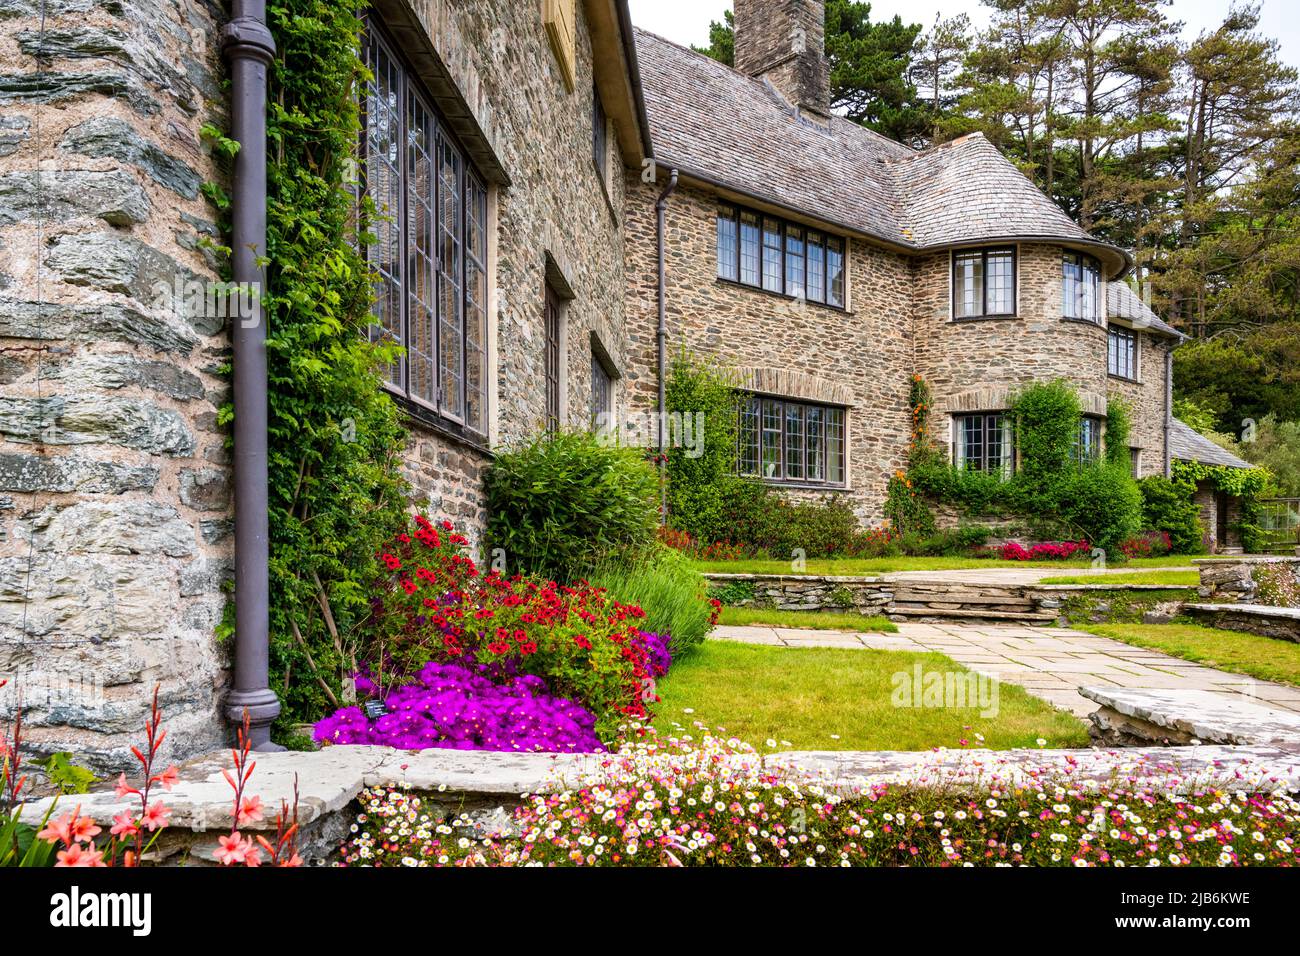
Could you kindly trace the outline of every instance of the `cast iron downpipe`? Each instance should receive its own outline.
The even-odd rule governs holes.
[[[666,257],[665,248],[666,214],[669,199],[677,188],[679,173],[674,167],[671,172],[670,182],[660,195],[656,203],[657,222],[658,298],[657,348],[658,374],[658,451],[660,458],[660,493],[661,523],[666,523],[667,509],[664,457],[667,453],[666,370],[667,327],[666,318]]]
[[[231,326],[233,378],[236,638],[233,687],[224,705],[227,718],[237,726],[248,713],[253,748],[264,751],[282,749],[270,742],[270,725],[280,712],[279,700],[269,686],[269,632],[268,421],[266,331],[261,299],[267,277],[258,260],[266,255],[267,162],[266,143],[267,71],[275,55],[274,39],[266,24],[265,0],[234,0],[231,20],[222,31],[222,51],[229,64],[232,85],[231,136],[241,145],[234,162],[232,197],[232,281],[252,294],[238,298],[252,305],[251,312],[235,316]]]

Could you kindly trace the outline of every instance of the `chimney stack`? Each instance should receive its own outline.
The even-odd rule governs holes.
[[[823,0],[734,0],[734,31],[735,68],[746,74],[769,81],[791,103],[814,118],[826,120],[830,114],[829,62],[825,54],[825,9]]]

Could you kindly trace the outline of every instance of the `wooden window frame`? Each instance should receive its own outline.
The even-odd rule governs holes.
[[[737,430],[737,471],[741,476],[757,478],[769,484],[793,487],[815,487],[839,490],[848,488],[848,410],[845,406],[778,397],[756,393],[742,393],[739,411],[739,426]],[[770,475],[764,472],[764,416],[770,407],[777,425],[777,453],[774,472]],[[800,466],[792,470],[790,459],[792,447],[790,425],[792,412],[798,412]],[[820,443],[816,463],[810,451],[811,423],[810,411],[818,413],[820,423]],[[838,451],[840,474],[832,478],[830,469],[834,451]],[[747,462],[753,462],[753,470],[747,468]],[[833,432],[838,433],[838,438],[832,442]],[[798,471],[798,476],[791,476],[790,471]]]
[[[1094,256],[1072,250],[1067,250],[1062,253],[1062,315],[1065,320],[1082,322],[1095,325],[1105,325],[1105,295],[1102,269],[1100,261]],[[1072,264],[1079,268],[1079,292],[1074,298],[1078,314],[1072,314],[1069,306],[1070,298],[1067,294],[1067,284],[1066,268]],[[1090,273],[1096,276],[1094,300],[1094,314],[1090,316],[1083,314],[1084,291],[1086,289]]]
[[[385,277],[381,296],[396,294],[398,334],[372,324],[371,340],[396,339],[405,350],[384,386],[420,418],[477,444],[485,444],[489,430],[488,306],[489,192],[485,179],[473,166],[469,156],[391,36],[373,14],[366,17],[363,50],[369,66],[379,53],[390,65],[396,123],[396,175],[399,207],[386,213],[396,225],[392,230],[398,250],[386,270],[375,263],[378,242],[365,247],[367,261]],[[409,126],[413,110],[418,110],[432,141],[425,145],[430,164],[426,194],[419,200],[428,212],[431,248],[420,250],[409,212],[414,188]],[[412,392],[412,320],[417,305],[431,322],[428,337],[432,397]],[[443,257],[443,227],[442,152],[445,146],[456,160],[455,187],[456,209],[450,232],[457,254],[449,268]],[[358,167],[359,196],[365,196],[370,183],[370,96],[378,96],[374,80],[361,97],[360,163]],[[432,268],[431,302],[417,297],[411,283],[414,257]],[[459,363],[454,396],[448,393],[453,380],[443,362],[447,356]],[[444,357],[445,327],[457,330],[457,343]],[[456,310],[452,321],[446,320],[444,294],[451,292]],[[472,391],[469,384],[471,361],[479,363],[478,387]],[[468,246],[472,234],[482,245],[476,250]],[[482,277],[481,289],[471,280],[476,274]],[[477,407],[476,422],[469,412]]]
[[[1140,337],[1138,331],[1121,326],[1110,325],[1107,330],[1107,353],[1108,375],[1125,380],[1135,382],[1139,379],[1139,361]],[[1129,343],[1127,351],[1129,373],[1119,369],[1120,352],[1116,345],[1116,339],[1127,339]]]
[[[950,254],[950,316],[953,321],[969,321],[994,318],[1015,318],[1018,314],[1018,276],[1019,262],[1017,245],[954,249]],[[981,279],[981,312],[964,315],[958,315],[958,289],[957,266],[959,259],[978,256]],[[1001,255],[1010,253],[1010,310],[1005,312],[990,312],[989,307],[989,257],[993,254]]]
[[[721,223],[730,223],[735,239],[734,261],[726,264],[735,275],[724,274],[721,244],[715,239],[716,280],[773,295],[809,302],[839,311],[848,311],[850,244],[849,238],[729,202],[719,202],[715,211],[715,237],[721,234]],[[745,279],[743,221],[746,216],[754,217],[757,224],[757,267],[756,282]],[[819,295],[812,294],[808,265],[813,246],[821,251],[822,283]],[[838,279],[838,302],[831,292],[832,285],[829,265],[833,255],[838,256],[840,264]],[[801,263],[797,272],[803,276],[802,293],[790,291],[793,262]],[[772,274],[776,281],[769,286],[768,254],[773,250],[777,257]],[[777,246],[768,246],[767,239],[773,232],[778,238]],[[802,250],[796,253],[791,249],[796,243]]]
[[[952,459],[954,467],[987,474],[997,473],[1008,478],[1016,472],[1016,446],[1014,433],[1010,426],[1009,413],[1005,411],[986,411],[953,414]],[[967,431],[966,424],[968,420],[977,420],[980,437],[979,455],[974,459],[978,464],[972,468],[969,450],[964,444]],[[992,425],[997,422],[998,441],[1002,446],[999,466],[995,469],[990,467],[989,455],[990,437],[994,430]]]

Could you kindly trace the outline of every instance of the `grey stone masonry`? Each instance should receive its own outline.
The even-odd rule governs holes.
[[[1291,608],[1244,604],[1188,604],[1182,609],[1205,623],[1217,628],[1240,631],[1277,639],[1300,643],[1300,608]]]
[[[1120,584],[1048,585],[979,582],[942,579],[928,581],[894,575],[875,577],[791,574],[785,575],[708,573],[705,578],[714,586],[749,585],[754,596],[735,601],[735,605],[793,611],[854,612],[869,615],[882,614],[896,621],[914,620],[983,623],[1015,621],[1026,624],[1052,624],[1058,622],[1065,598],[1072,594],[1096,592],[1138,593],[1169,590],[1165,586]]]
[[[168,748],[176,760],[212,750],[226,739],[218,708],[227,680],[227,651],[214,637],[228,600],[224,589],[231,557],[228,455],[216,414],[226,398],[227,316],[195,309],[178,290],[217,279],[211,254],[202,249],[218,213],[199,194],[203,181],[221,183],[223,174],[199,135],[204,123],[225,127],[218,6],[182,0],[0,0],[0,245],[4,250],[0,294],[0,495],[9,505],[0,512],[0,677],[11,681],[0,694],[0,720],[11,718],[21,691],[27,742],[38,752],[70,751],[100,772],[130,765],[155,684],[170,716]]]
[[[1241,696],[1228,696],[1204,690],[1182,689],[1145,689],[1110,687],[1081,687],[1078,693],[1102,705],[1092,718],[1099,735],[1110,744],[1130,742],[1187,744],[1196,743],[1300,747],[1300,715],[1252,703]]]
[[[1300,558],[1260,556],[1216,559],[1195,559],[1192,563],[1198,567],[1200,574],[1199,596],[1245,604],[1255,603],[1260,590],[1260,572],[1274,573],[1290,571],[1292,576],[1300,576]]]

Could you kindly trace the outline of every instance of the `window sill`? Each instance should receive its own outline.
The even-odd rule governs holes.
[[[852,490],[848,484],[833,484],[801,481],[761,478],[751,475],[746,477],[761,481],[765,486],[776,489],[811,490],[829,492],[846,492]]]
[[[1141,385],[1142,381],[1138,378],[1121,375],[1113,373],[1108,373],[1108,378],[1118,381],[1136,385]]]
[[[384,389],[393,400],[400,412],[422,428],[469,450],[489,458],[494,457],[485,437],[473,432],[465,427],[446,419],[419,403],[389,388]]]
[[[737,288],[775,298],[780,299],[788,303],[801,303],[852,317],[853,312],[847,308],[810,299],[791,296],[784,293],[747,284],[739,281],[718,276],[715,281],[721,285]]]
[[[975,323],[991,321],[1019,320],[1023,318],[1018,314],[1013,313],[1011,314],[1003,314],[972,316],[952,317],[949,319],[950,324],[960,324]]]
[[[1083,325],[1099,329],[1104,331],[1106,328],[1105,322],[1091,319],[1062,316],[1060,321],[1076,324]]]

